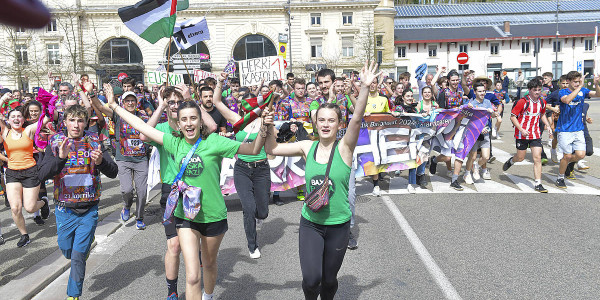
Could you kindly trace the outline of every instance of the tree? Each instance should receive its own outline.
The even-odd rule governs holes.
[[[18,89],[25,89],[24,75],[29,63],[29,58],[26,39],[20,39],[18,36],[27,30],[20,28],[16,28],[4,25],[0,26],[3,34],[6,39],[7,43],[0,43],[0,54],[5,60],[5,65],[0,69],[1,74],[16,80]]]
[[[368,20],[363,22],[361,29],[362,33],[357,40],[358,45],[360,49],[360,55],[356,55],[359,64],[365,61],[373,61],[375,57],[375,39],[374,22],[372,18]]]

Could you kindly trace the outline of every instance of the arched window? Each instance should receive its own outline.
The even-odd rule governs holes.
[[[267,38],[261,35],[256,34],[246,36],[238,41],[233,50],[233,56],[236,61],[269,56],[277,56],[277,51],[275,45]]]
[[[208,48],[205,43],[201,41],[187,49],[181,51],[181,54],[206,54],[210,56],[210,54]],[[178,52],[178,48],[176,46],[174,42],[172,42],[171,45],[171,56],[172,56]],[[169,56],[168,55],[168,48],[167,48],[165,53],[165,57]]]
[[[128,39],[124,38],[115,38],[108,41],[100,48],[99,55],[99,64],[133,64],[142,63],[143,58],[140,50],[138,46],[132,41]]]

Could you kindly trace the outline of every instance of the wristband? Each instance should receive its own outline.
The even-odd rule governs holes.
[[[90,92],[87,92],[87,94],[89,98],[93,98],[96,97],[96,93],[92,91],[88,91]]]

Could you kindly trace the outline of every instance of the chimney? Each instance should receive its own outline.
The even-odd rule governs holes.
[[[504,21],[504,33],[508,35],[510,35],[510,21]]]

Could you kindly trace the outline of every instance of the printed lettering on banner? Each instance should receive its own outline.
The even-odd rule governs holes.
[[[194,81],[197,83],[201,80],[211,77],[217,79],[217,75],[213,73],[209,72],[199,69],[194,69]]]
[[[284,72],[284,61],[282,57],[276,56],[271,56],[269,57],[264,57],[238,61],[241,85],[246,86],[258,85],[264,79],[265,83],[273,80],[283,80]]]
[[[167,72],[153,71],[148,71],[147,74],[148,80],[148,84],[157,84],[159,85],[163,83],[167,82]],[[184,74],[178,74],[170,73],[168,74],[169,78],[169,85],[176,85],[184,82],[183,75]]]

